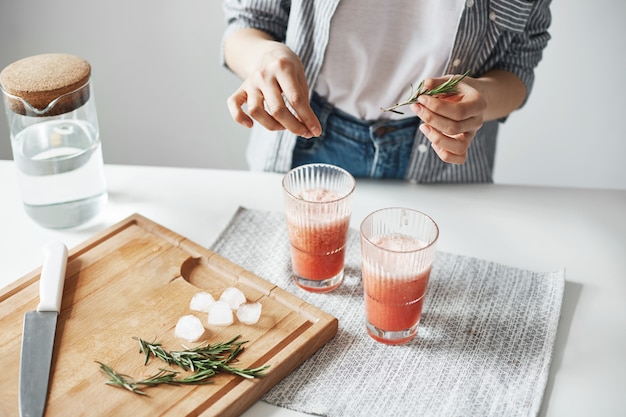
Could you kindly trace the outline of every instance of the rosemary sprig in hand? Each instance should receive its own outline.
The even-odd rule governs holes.
[[[205,345],[203,344],[181,351],[167,351],[163,349],[160,343],[151,343],[139,338],[140,352],[145,355],[144,366],[148,363],[151,356],[160,359],[170,365],[176,365],[184,370],[194,372],[186,377],[180,377],[177,371],[159,368],[159,372],[143,380],[135,380],[127,375],[118,373],[109,366],[99,362],[101,369],[110,379],[106,384],[126,389],[137,394],[146,395],[139,387],[150,387],[163,384],[172,385],[198,385],[211,383],[210,379],[219,372],[226,372],[248,378],[261,377],[269,365],[253,368],[239,368],[231,366],[230,363],[236,361],[236,357],[244,350],[243,345],[246,341],[238,341],[240,336],[237,336],[226,342]]]
[[[469,70],[457,78],[453,76],[442,84],[432,89],[424,89],[424,81],[422,80],[414,92],[413,87],[411,83],[411,90],[408,100],[398,103],[397,103],[390,107],[380,109],[384,112],[393,112],[399,114],[404,114],[403,112],[396,110],[399,107],[409,105],[417,102],[418,97],[422,95],[428,95],[432,96],[437,95],[453,95],[458,93],[456,86],[462,79],[469,75],[470,71]]]

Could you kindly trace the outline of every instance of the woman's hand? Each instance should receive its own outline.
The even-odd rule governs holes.
[[[431,96],[423,95],[418,98],[418,103],[410,105],[411,110],[424,122],[419,126],[422,133],[431,141],[433,149],[443,161],[455,164],[463,164],[467,158],[467,152],[476,133],[482,126],[484,121],[493,120],[505,117],[521,106],[525,99],[527,94],[526,88],[521,79],[512,73],[504,70],[492,70],[477,78],[466,77],[457,84],[458,94],[450,96]],[[431,89],[447,81],[449,77],[426,79],[424,88]]]
[[[299,136],[309,138],[321,135],[321,125],[310,107],[308,86],[306,81],[302,64],[298,56],[282,43],[264,39],[258,39],[254,46],[254,62],[250,62],[245,70],[239,71],[244,80],[240,87],[228,98],[227,105],[233,119],[244,126],[251,128],[255,120],[269,130],[273,131],[286,129]],[[288,107],[286,102],[292,107],[293,113]],[[247,114],[242,108],[247,106]]]
[[[418,103],[412,104],[410,108],[423,122],[420,126],[420,130],[431,142],[433,148],[439,157],[445,162],[456,164],[463,164],[467,158],[467,151],[476,133],[482,126],[487,105],[486,101],[481,92],[472,86],[470,79],[467,77],[457,84],[458,93],[456,95],[438,96],[421,95],[418,99]],[[424,85],[425,89],[431,89],[447,81],[449,77],[426,79]]]

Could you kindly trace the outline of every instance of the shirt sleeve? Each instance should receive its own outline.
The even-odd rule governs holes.
[[[534,70],[541,60],[543,52],[550,38],[548,30],[551,22],[550,4],[552,0],[467,0],[465,12],[460,22],[456,40],[447,73],[461,74],[469,70],[474,77],[478,77],[492,69],[502,69],[510,72],[519,77],[526,87],[528,97],[534,83]]]
[[[524,27],[520,32],[514,31],[513,30],[510,43],[508,47],[501,56],[500,60],[494,65],[494,68],[506,70],[515,74],[521,79],[526,87],[528,97],[532,89],[535,77],[534,73],[535,69],[541,60],[545,49],[550,39],[550,35],[548,31],[551,21],[551,14],[549,8],[550,0],[536,0],[531,2],[532,6]]]

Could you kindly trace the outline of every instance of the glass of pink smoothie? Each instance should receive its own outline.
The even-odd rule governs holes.
[[[369,335],[378,342],[389,344],[405,344],[416,336],[424,299],[434,258],[439,232],[437,224],[427,215],[415,210],[404,208],[385,208],[369,214],[363,221],[360,228],[361,235],[362,273],[364,290],[366,321],[366,329]]]
[[[327,164],[307,164],[293,169],[284,176],[283,184],[286,218],[291,250],[291,257],[295,283],[303,289],[314,292],[329,292],[340,286],[343,280],[344,270],[345,251],[351,213],[351,199],[356,183],[354,178],[350,173],[339,167]]]

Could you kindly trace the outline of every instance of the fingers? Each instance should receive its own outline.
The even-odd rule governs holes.
[[[321,133],[321,126],[310,105],[308,89],[303,73],[279,72],[276,78],[276,82],[271,86],[270,91],[264,92],[266,104],[272,117],[293,133],[306,137],[319,136]],[[280,95],[271,94],[280,91]],[[287,107],[286,102],[290,105],[291,110]]]
[[[227,98],[227,107],[230,113],[233,120],[238,123],[250,129],[253,125],[253,120],[243,111],[242,107],[247,101],[247,94],[244,90],[240,89]]]
[[[486,102],[480,93],[469,85],[462,82],[458,84],[458,94],[446,96],[430,96],[424,95],[420,96],[417,103],[410,107],[423,122],[419,129],[431,142],[434,150],[443,161],[455,164],[463,164],[467,158],[467,151],[478,130],[482,127],[486,106]],[[428,89],[440,84],[441,79],[430,79],[425,82]]]
[[[248,112],[251,117],[269,130],[283,130],[289,127],[294,129],[293,125],[296,123],[286,123],[274,117],[272,110],[276,111],[277,105],[276,103],[281,102],[281,104],[284,108],[280,94],[275,92],[265,93],[261,90],[257,89],[253,89],[248,95],[247,106]],[[291,119],[295,119],[292,115]],[[302,128],[295,130],[303,130]]]
[[[456,164],[460,164],[464,163],[467,157],[467,151],[477,131],[482,125],[482,118],[478,115],[473,116],[463,119],[465,115],[461,112],[453,110],[442,111],[437,105],[428,108],[420,103],[413,106],[413,109],[423,122],[420,126],[422,133],[432,142],[433,148],[440,158],[445,162]],[[432,109],[436,109],[441,112],[448,115],[448,117],[436,112]],[[459,120],[454,119],[455,116],[461,119]],[[433,98],[429,97],[432,100],[438,100]]]
[[[443,133],[452,136],[471,131],[476,131],[482,127],[483,122],[482,113],[468,110],[468,106],[465,106],[461,103],[456,103],[443,99],[432,97],[425,97],[421,96],[418,103],[412,106],[412,109],[423,122],[432,126]]]
[[[426,124],[421,124],[419,128],[422,133],[430,140],[433,148],[441,160],[448,163],[457,164],[463,164],[467,158],[467,151],[476,132],[467,132],[451,137],[443,134],[430,126]]]
[[[293,53],[282,50],[280,56],[268,58],[268,63],[262,65],[245,80],[242,85],[226,102],[233,120],[249,128],[256,121],[269,130],[282,130],[286,129],[297,135],[309,138],[321,135],[321,126],[310,105],[308,88],[301,63]]]
[[[420,126],[420,130],[433,143],[433,148],[441,159],[446,162],[457,164],[463,164],[467,157],[467,150],[471,144],[473,138],[482,125],[482,118],[479,116],[471,116],[467,119],[455,120],[437,113],[430,109],[437,106],[428,108],[420,103],[411,107],[423,122]],[[453,117],[463,117],[463,114],[455,114],[453,110],[452,112],[445,112]]]
[[[297,135],[305,137],[318,136],[321,132],[321,127],[319,127],[319,122],[307,102],[308,108],[308,114],[299,101],[293,101],[297,104],[299,111],[307,117],[308,123],[312,125],[312,129],[310,129],[295,115],[288,108],[278,88],[267,89],[265,94],[261,89],[252,89],[248,91],[243,86],[227,99],[227,106],[234,121],[246,127],[251,128],[255,120],[267,129],[273,131],[286,129]],[[244,110],[244,105],[247,109],[247,114]],[[315,129],[316,123],[318,127]]]

